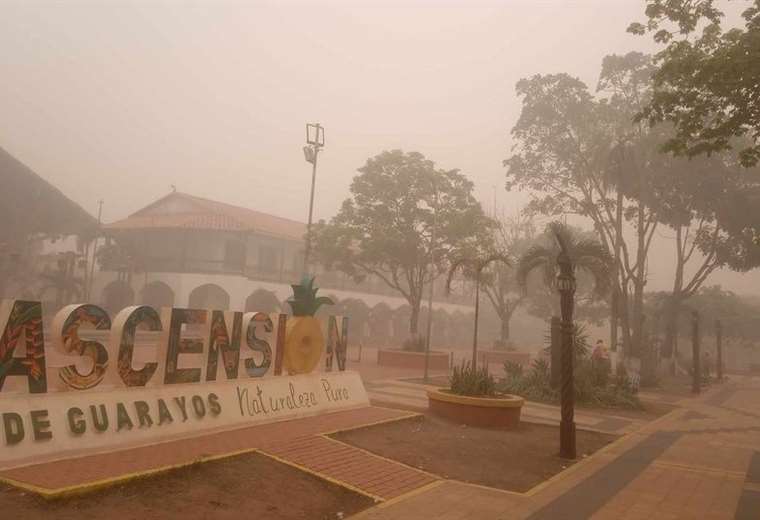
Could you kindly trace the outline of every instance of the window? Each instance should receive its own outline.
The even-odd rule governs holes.
[[[246,257],[246,247],[244,243],[236,240],[228,240],[225,244],[224,267],[226,271],[243,272],[245,267]]]
[[[259,247],[259,271],[266,273],[273,273],[277,271],[277,252],[275,248],[268,246],[262,246]]]

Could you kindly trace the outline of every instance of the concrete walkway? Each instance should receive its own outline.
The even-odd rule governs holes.
[[[406,409],[423,413],[428,411],[428,403],[426,389],[439,387],[432,385],[425,385],[397,379],[380,379],[365,382],[365,386],[372,403],[379,406],[386,406]],[[609,412],[596,412],[582,409],[575,412],[575,419],[577,427],[582,429],[618,435],[622,435],[636,431],[645,425],[647,421],[637,418],[619,416]],[[522,419],[529,422],[545,424],[559,424],[560,418],[560,410],[558,406],[532,402],[526,402],[521,413]]]
[[[679,401],[677,410],[626,435],[614,443],[526,493],[512,493],[458,482],[441,480],[383,503],[352,518],[384,520],[427,518],[454,520],[474,518],[481,520],[511,519],[548,520],[612,519],[617,520],[717,519],[760,520],[760,378],[734,377],[730,382],[714,387],[700,396]]]

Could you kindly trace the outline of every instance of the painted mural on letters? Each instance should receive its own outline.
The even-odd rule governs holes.
[[[0,467],[13,461],[32,459],[41,454],[56,454],[76,449],[127,444],[232,425],[297,417],[322,411],[369,403],[359,375],[345,372],[348,318],[330,316],[326,334],[312,312],[327,300],[317,298],[310,281],[291,299],[294,315],[197,309],[165,308],[159,310],[140,305],[125,308],[112,319],[105,310],[94,304],[76,304],[63,307],[52,320],[52,345],[64,366],[48,366],[52,356],[47,354],[40,301],[2,300],[0,309]],[[325,373],[310,375],[324,354]],[[149,359],[134,359],[139,345],[143,356],[152,351]],[[57,374],[56,385],[49,386],[48,374]],[[87,337],[87,331],[97,331],[97,340]],[[291,377],[265,377],[281,375],[283,366]],[[335,357],[339,373],[331,373]],[[5,384],[12,377],[11,389]]]

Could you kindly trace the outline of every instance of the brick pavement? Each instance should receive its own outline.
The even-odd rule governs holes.
[[[416,416],[407,412],[377,407],[364,407],[324,415],[248,427],[163,443],[21,467],[0,471],[0,480],[48,496],[56,496],[109,485],[131,478],[155,473],[205,460],[213,460],[245,452],[257,451],[369,496],[379,501],[392,498],[434,481],[435,477],[398,463],[381,458],[325,437],[326,434]]]
[[[543,520],[560,518],[564,520],[649,520],[653,519],[758,520],[760,515],[760,378],[734,377],[730,383],[715,387],[701,396],[678,401],[679,409],[640,428],[526,493],[509,493],[446,480],[357,514],[355,519],[390,520],[433,518],[440,520],[459,520],[469,518],[484,520],[522,519]]]
[[[335,440],[321,436],[313,436],[305,440],[300,439],[289,443],[278,443],[262,451],[263,452],[328,479],[351,487],[380,500],[393,498],[434,482],[437,477],[405,465],[378,456]]]

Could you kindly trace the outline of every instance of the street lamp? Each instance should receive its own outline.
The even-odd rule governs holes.
[[[429,376],[429,360],[432,329],[433,311],[432,307],[433,303],[435,274],[435,258],[436,234],[438,223],[438,193],[436,179],[433,178],[434,201],[433,214],[433,222],[431,232],[430,259],[430,283],[428,297],[428,311],[426,333],[425,343],[424,374],[423,381],[427,384]]]
[[[557,279],[557,288],[560,294],[562,347],[561,352],[561,413],[560,436],[560,456],[564,458],[576,459],[576,430],[574,420],[574,380],[573,372],[574,350],[573,325],[574,295],[576,291],[576,282],[570,257],[560,242],[561,250],[557,258],[559,273]]]
[[[318,153],[324,146],[324,128],[318,123],[314,124],[308,123],[306,126],[306,139],[307,145],[303,147],[304,156],[306,161],[312,164],[312,175],[309,210],[306,241],[304,259],[303,273],[305,276],[308,272],[309,259],[311,247],[311,234],[316,174]]]

